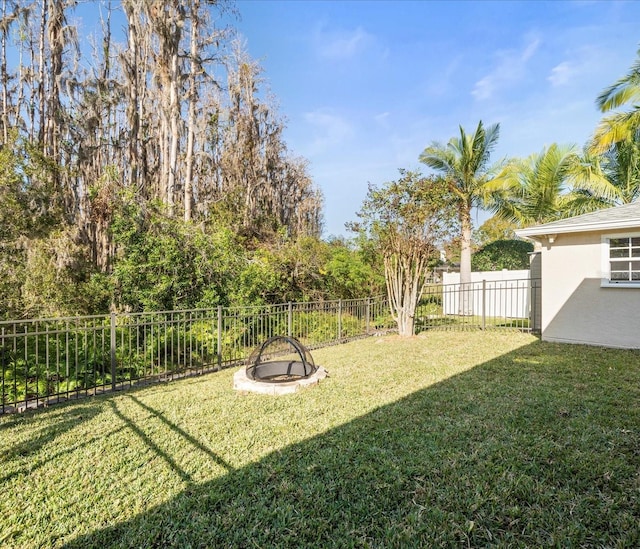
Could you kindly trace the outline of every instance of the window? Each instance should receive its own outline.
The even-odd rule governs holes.
[[[609,283],[613,284],[628,283],[635,283],[640,284],[640,236],[626,236],[622,237],[612,237],[608,239],[608,261]]]

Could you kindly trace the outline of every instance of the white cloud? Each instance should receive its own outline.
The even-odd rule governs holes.
[[[532,37],[528,42],[522,51],[514,50],[505,50],[497,53],[498,62],[491,72],[476,82],[472,95],[478,100],[486,100],[491,98],[497,90],[511,86],[521,80],[526,74],[526,64],[535,54],[540,44],[540,40],[536,37]]]
[[[452,88],[452,80],[453,78],[459,70],[463,57],[459,55],[448,61],[443,71],[438,71],[429,75],[429,81],[426,87],[426,92],[430,95],[438,97],[439,96],[443,96]]]
[[[563,60],[554,66],[547,77],[547,81],[555,88],[568,87],[576,88],[582,91],[595,81],[602,80],[597,85],[602,88],[610,77],[615,80],[615,76],[600,76],[608,73],[615,75],[617,70],[611,68],[613,59],[618,64],[616,52],[612,52],[600,46],[588,45],[583,45],[567,47]]]
[[[496,80],[497,80],[496,76],[489,75],[476,82],[475,86],[471,94],[478,100],[484,100],[490,98],[493,94],[497,83]]]
[[[374,116],[374,121],[378,124],[384,128],[388,128],[389,126],[389,122],[390,112],[384,112]]]
[[[550,75],[546,78],[554,87],[561,86],[567,84],[570,80],[575,71],[574,67],[570,63],[565,61],[559,64],[552,69]]]
[[[306,153],[311,155],[321,153],[332,147],[338,146],[346,141],[354,134],[354,130],[351,124],[345,119],[337,115],[320,110],[304,113],[304,118],[307,123],[312,126],[312,133],[313,137],[310,146],[310,150]]]
[[[521,61],[524,62],[528,61],[535,53],[541,41],[537,38],[533,38],[530,42],[526,47],[521,56]]]
[[[353,57],[365,50],[369,44],[373,42],[373,36],[365,31],[362,27],[347,31],[338,30],[334,31],[329,31],[319,26],[315,33],[314,40],[317,52],[319,56],[331,59],[348,59]]]

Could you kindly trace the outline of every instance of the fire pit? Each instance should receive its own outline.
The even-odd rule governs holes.
[[[245,366],[234,375],[234,389],[241,391],[247,391],[271,394],[281,394],[294,392],[303,387],[316,384],[328,374],[325,369],[316,365],[309,351],[295,338],[283,336],[276,336],[268,339],[260,346],[254,350],[247,360]]]

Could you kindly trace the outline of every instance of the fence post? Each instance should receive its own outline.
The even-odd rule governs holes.
[[[342,299],[340,299],[338,303],[338,342],[341,341],[342,333]]]
[[[292,337],[293,335],[293,316],[292,303],[290,300],[288,303],[288,324],[287,328],[288,334],[287,332],[288,337]]]
[[[221,335],[222,329],[222,306],[218,304],[217,313],[217,358],[218,368],[221,369],[222,367],[222,333]]]
[[[112,391],[116,391],[116,372],[117,368],[116,349],[116,313],[112,312],[110,316],[110,352],[111,374],[112,381],[111,385]]]
[[[370,330],[370,318],[371,302],[371,298],[369,297],[367,298],[366,307],[366,318],[365,335],[368,335]]]
[[[482,330],[486,330],[486,281],[484,278],[482,281]]]
[[[1,330],[2,337],[0,347],[0,366],[2,370],[2,396],[3,394],[2,401],[2,412],[5,413],[5,400],[4,396],[5,392],[5,342],[4,338],[5,332],[5,327],[3,326]]]

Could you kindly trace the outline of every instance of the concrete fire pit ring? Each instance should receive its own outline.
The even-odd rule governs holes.
[[[262,394],[275,395],[289,394],[297,392],[298,390],[318,384],[321,380],[327,377],[328,373],[323,367],[319,366],[312,375],[290,381],[273,383],[253,379],[249,379],[246,373],[246,369],[243,365],[234,375],[233,380],[233,385],[234,389],[240,392],[250,392]]]
[[[274,336],[269,338],[256,348],[247,359],[244,366],[234,376],[234,388],[239,391],[252,392],[275,395],[293,393],[300,389],[314,385],[327,376],[326,370],[315,365],[313,358],[307,348],[296,338],[289,336]]]

